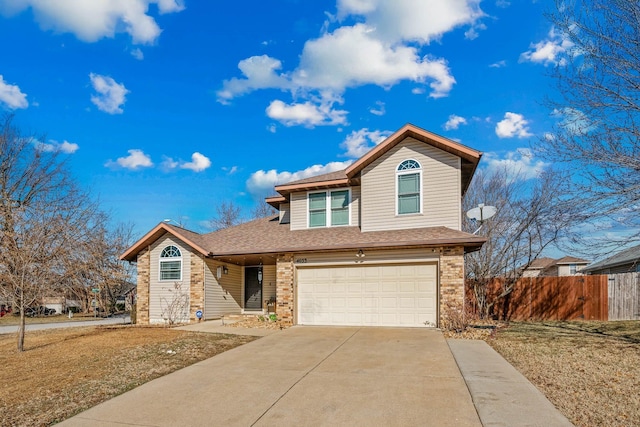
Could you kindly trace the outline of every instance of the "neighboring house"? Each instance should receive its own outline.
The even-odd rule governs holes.
[[[639,245],[618,253],[601,261],[589,265],[582,271],[586,274],[612,274],[634,272],[640,272],[640,245]]]
[[[534,260],[529,266],[524,269],[523,277],[558,276],[570,276],[583,274],[583,270],[589,263],[590,261],[570,256],[567,256],[557,259],[545,257]]]
[[[120,259],[137,262],[137,318],[140,323],[194,322],[199,311],[206,320],[230,313],[264,313],[273,300],[278,319],[295,324],[326,325],[438,326],[449,307],[461,309],[464,297],[464,254],[479,249],[487,239],[461,231],[461,201],[482,155],[478,151],[411,125],[406,125],[344,170],[275,186],[278,195],[266,199],[280,214],[206,234],[201,234],[161,222],[124,253]]]

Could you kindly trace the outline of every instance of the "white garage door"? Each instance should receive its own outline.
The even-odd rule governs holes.
[[[437,264],[403,264],[397,265],[342,266],[315,268],[314,267],[297,269],[298,323],[305,325],[391,326],[435,326],[437,318]]]

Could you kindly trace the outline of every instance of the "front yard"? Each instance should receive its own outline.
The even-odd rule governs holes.
[[[17,425],[21,426],[48,425],[65,419],[72,415],[151,380],[251,341],[254,337],[199,333],[162,328],[114,326],[110,327],[87,327],[27,332],[25,344],[26,352],[17,353],[15,334],[0,335],[0,412],[3,425]]]
[[[500,329],[494,338],[487,338],[488,343],[533,383],[563,413],[577,426],[640,426],[640,327],[640,321],[623,322],[525,322],[511,323],[508,328]]]

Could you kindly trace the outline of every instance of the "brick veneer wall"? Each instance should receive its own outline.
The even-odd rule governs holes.
[[[145,325],[149,324],[149,297],[150,275],[150,248],[145,248],[137,255],[137,292],[136,315],[136,323]]]
[[[293,290],[294,278],[294,271],[293,254],[281,254],[277,256],[276,277],[276,313],[278,318],[285,323],[293,324],[294,302],[294,294]]]
[[[190,292],[190,313],[189,318],[190,322],[197,322],[196,312],[201,309],[204,314],[204,261],[200,255],[191,252],[191,257]]]
[[[445,247],[440,250],[440,327],[446,324],[448,316],[453,312],[464,313],[464,249],[461,245],[455,247]]]

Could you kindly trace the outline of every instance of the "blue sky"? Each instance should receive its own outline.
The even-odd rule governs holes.
[[[219,2],[180,0],[57,0],[0,0],[0,111],[15,113],[15,121],[23,131],[46,134],[41,147],[63,151],[79,181],[90,188],[116,221],[132,222],[140,235],[167,217],[185,223],[188,228],[206,232],[205,222],[215,216],[215,205],[230,200],[244,208],[247,215],[255,202],[270,194],[274,184],[343,168],[388,135],[408,122],[484,151],[483,168],[506,162],[530,177],[547,165],[526,151],[560,119],[541,104],[544,95],[554,96],[549,72],[568,46],[542,14],[554,6],[551,0],[399,0],[277,1]]]

